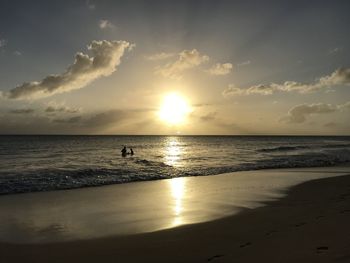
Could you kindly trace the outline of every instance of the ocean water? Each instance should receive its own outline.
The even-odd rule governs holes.
[[[0,136],[0,194],[6,194],[26,192],[58,190],[111,184],[189,176],[214,175],[228,172],[257,170],[271,168],[311,167],[322,167],[339,165],[350,162],[350,137],[251,136]],[[120,151],[124,145],[134,148],[135,155],[123,157]]]

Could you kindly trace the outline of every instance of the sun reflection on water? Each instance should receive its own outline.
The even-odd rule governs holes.
[[[164,159],[165,157],[165,162],[167,165],[174,166],[179,165],[179,163],[181,156],[183,153],[181,147],[179,146],[179,142],[178,138],[174,137],[168,137],[165,143],[166,144],[165,148]]]
[[[183,222],[182,218],[182,214],[184,209],[183,204],[183,200],[185,192],[185,186],[186,178],[175,178],[170,180],[169,181],[171,190],[171,194],[173,203],[172,210],[173,210],[174,218],[172,224],[172,226],[176,226],[182,224]]]

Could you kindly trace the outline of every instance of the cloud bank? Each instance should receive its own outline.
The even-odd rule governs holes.
[[[185,50],[179,53],[179,57],[178,58],[175,62],[166,64],[165,66],[160,67],[156,68],[155,73],[163,76],[166,77],[174,79],[181,79],[183,75],[181,75],[184,71],[200,65],[205,62],[209,60],[209,57],[205,55],[202,55],[195,49],[191,50]]]
[[[59,105],[55,103],[51,103],[45,108],[45,112],[50,114],[57,113],[76,113],[80,112],[80,109],[76,108],[72,108],[64,105]]]
[[[35,111],[34,109],[26,108],[24,109],[16,109],[10,110],[10,113],[17,114],[30,114],[34,112]]]
[[[308,116],[315,114],[327,114],[346,109],[350,109],[350,101],[344,104],[336,105],[322,103],[310,104],[303,104],[295,106],[289,110],[287,116],[284,117],[280,119],[280,121],[288,123],[304,123],[306,120]]]
[[[211,75],[226,75],[230,73],[233,67],[231,63],[224,63],[222,64],[218,63],[214,65],[209,69],[206,72],[210,74]]]
[[[333,86],[340,85],[345,85],[350,86],[350,68],[339,68],[331,74],[327,76],[322,77],[312,83],[303,83],[292,81],[287,81],[281,84],[272,83],[270,84],[261,84],[255,85],[245,89],[239,88],[231,84],[228,88],[223,91],[223,96],[228,97],[238,95],[251,95],[255,94],[262,95],[271,95],[282,92],[295,92],[303,94],[308,93],[312,93],[321,90],[326,89]]]
[[[114,72],[121,61],[121,58],[126,50],[131,50],[134,45],[124,41],[111,41],[103,40],[101,41],[94,41],[88,46],[88,50],[92,53],[92,57],[79,51],[75,56],[75,60],[73,64],[68,67],[64,73],[56,75],[49,75],[40,81],[26,82],[9,91],[2,94],[5,98],[12,99],[32,99],[50,96],[55,94],[67,92],[85,87],[87,85],[93,81],[101,77],[110,75]]]

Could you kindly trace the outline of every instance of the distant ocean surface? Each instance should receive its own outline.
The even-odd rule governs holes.
[[[76,188],[101,185],[187,176],[214,175],[229,172],[277,168],[332,166],[350,162],[350,137],[307,137],[281,136],[0,136],[0,194],[4,194]],[[124,145],[133,148],[135,155],[122,157],[120,151]]]

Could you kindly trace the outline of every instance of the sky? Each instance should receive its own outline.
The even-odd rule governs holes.
[[[0,134],[136,134],[238,135],[350,135],[350,37],[348,27],[350,23],[350,1],[180,1],[135,1],[95,1],[91,0],[69,1],[32,1],[2,0],[0,12]],[[165,96],[176,93],[189,105],[182,122],[172,123],[161,118],[159,112]]]

